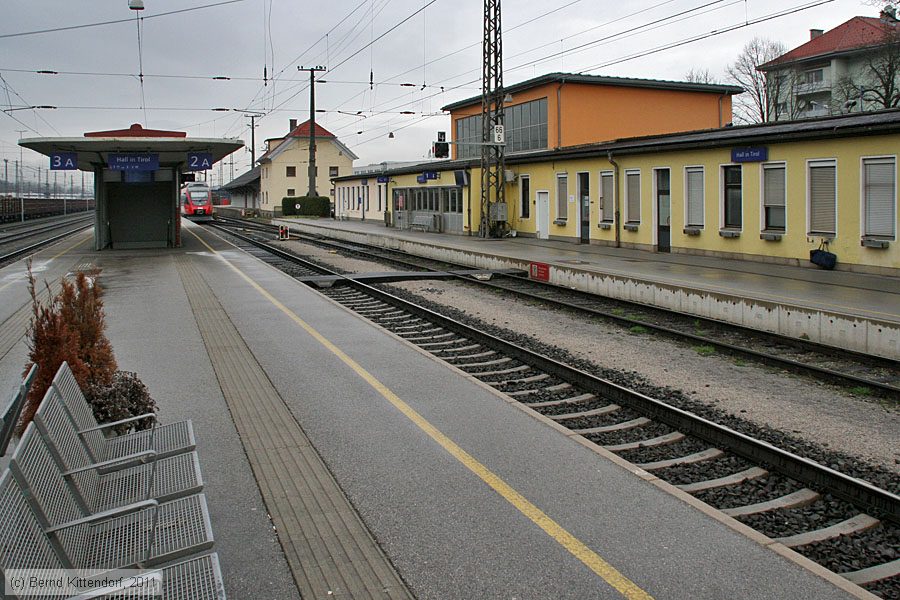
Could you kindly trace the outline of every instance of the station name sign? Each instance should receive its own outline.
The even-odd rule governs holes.
[[[377,179],[377,183],[389,183],[390,179],[390,177],[386,176],[378,176]]]
[[[107,161],[108,167],[113,170],[130,171],[155,171],[159,169],[159,154],[155,153],[109,153]]]
[[[760,162],[768,160],[768,147],[746,147],[744,148],[732,148],[731,152],[732,156],[732,162]]]

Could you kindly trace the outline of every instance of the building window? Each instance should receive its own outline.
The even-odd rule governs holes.
[[[600,207],[601,211],[600,218],[601,222],[611,223],[614,219],[615,192],[614,185],[614,174],[610,171],[606,171],[600,173]]]
[[[809,221],[808,234],[824,234],[832,236],[836,234],[836,161],[809,161],[808,166],[808,205]]]
[[[686,208],[685,223],[687,227],[701,228],[704,227],[704,171],[703,167],[690,167],[685,169],[685,184]]]
[[[803,77],[803,82],[809,85],[820,84],[824,82],[824,69],[820,68],[818,69],[811,70],[804,72]]]
[[[331,177],[335,177],[339,176],[339,167],[337,166],[330,166],[329,169],[329,176]]]
[[[510,153],[547,148],[548,142],[547,98],[541,99],[505,107],[504,112],[504,119],[506,142],[506,152]],[[480,156],[483,133],[480,114],[455,120],[455,141],[457,145],[457,158],[472,158]]]
[[[378,208],[378,212],[382,211],[383,185],[377,185],[377,192]]]
[[[296,166],[286,166],[286,176],[289,177],[296,177]]]
[[[547,148],[548,129],[547,124],[547,98],[536,100],[510,106],[504,108],[504,119],[506,140],[507,144],[506,151],[511,153],[530,150]]]
[[[563,221],[567,220],[568,208],[568,201],[567,174],[557,174],[557,219]]]
[[[625,171],[626,179],[626,223],[640,223],[641,219],[640,211],[641,207],[640,180],[640,170]]]
[[[287,194],[285,194],[289,197],[295,197],[295,189],[291,188],[288,188],[287,190]]]
[[[722,167],[723,175],[723,195],[724,199],[723,206],[724,217],[723,224],[726,229],[742,229],[742,169],[740,165],[732,165]]]
[[[530,191],[530,176],[520,176],[519,180],[520,182],[520,217],[523,219],[530,219],[530,206],[531,202]]]
[[[785,231],[786,221],[786,198],[785,167],[782,163],[774,165],[763,165],[763,230],[768,231]]]
[[[872,158],[863,160],[864,218],[864,235],[873,237],[894,239],[895,235],[896,213],[896,158]]]

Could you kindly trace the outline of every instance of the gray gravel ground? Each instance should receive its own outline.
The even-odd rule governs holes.
[[[635,373],[652,385],[680,390],[696,400],[756,423],[791,433],[800,438],[884,467],[900,474],[900,410],[854,396],[833,387],[766,367],[750,364],[722,355],[702,356],[690,347],[646,334],[633,334],[623,328],[596,321],[587,323],[579,316],[542,307],[531,301],[519,300],[454,282],[433,280],[395,284],[400,288],[467,313],[487,323],[532,336],[600,366]],[[348,272],[388,270],[392,267],[341,256],[327,250],[303,246],[297,249],[317,260]]]

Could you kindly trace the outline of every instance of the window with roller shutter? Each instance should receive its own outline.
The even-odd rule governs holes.
[[[896,227],[896,158],[871,158],[863,160],[863,200],[864,236],[891,240],[895,239]]]
[[[786,171],[785,164],[767,164],[763,166],[763,231],[769,231],[784,232],[786,227],[786,190],[785,181]]]
[[[640,223],[641,219],[640,188],[640,170],[625,171],[626,179],[626,223]]]
[[[704,171],[703,167],[687,167],[685,171],[686,199],[686,218],[685,222],[687,227],[702,228],[704,225]]]
[[[614,221],[615,211],[614,207],[615,203],[614,174],[612,171],[605,171],[600,173],[601,213],[601,222],[610,223]]]
[[[819,235],[832,236],[836,235],[837,196],[836,187],[836,161],[832,160],[808,161],[808,234],[813,235]]]

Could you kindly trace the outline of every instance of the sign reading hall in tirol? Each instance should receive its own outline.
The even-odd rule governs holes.
[[[744,148],[732,148],[731,152],[732,156],[732,162],[760,162],[768,160],[768,147],[746,147]]]
[[[132,171],[154,171],[159,169],[159,153],[109,153],[107,161],[108,167],[113,170]]]

